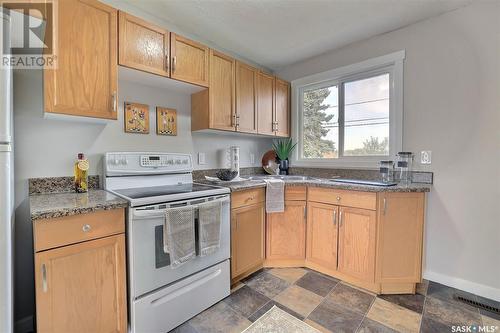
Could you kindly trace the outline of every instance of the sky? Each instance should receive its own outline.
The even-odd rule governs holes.
[[[389,74],[384,74],[376,77],[355,81],[345,82],[345,101],[346,105],[345,110],[345,150],[349,150],[363,147],[363,142],[371,137],[378,137],[380,141],[389,136]],[[338,90],[336,86],[328,88],[332,91],[322,104],[330,104],[330,109],[324,110],[328,114],[335,115],[329,125],[338,125]],[[338,127],[331,128],[325,138],[334,142],[336,147],[338,147]]]

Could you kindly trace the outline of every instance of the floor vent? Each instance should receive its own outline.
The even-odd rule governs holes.
[[[455,296],[456,298],[457,299],[462,302],[478,308],[481,309],[485,310],[498,314],[500,314],[500,308],[492,306],[479,302],[475,301],[465,297],[459,296]]]

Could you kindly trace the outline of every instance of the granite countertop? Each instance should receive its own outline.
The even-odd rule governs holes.
[[[82,214],[90,213],[101,210],[109,210],[113,209],[124,208],[128,206],[128,202],[121,198],[106,191],[95,189],[85,193],[52,193],[31,195],[29,198],[30,202],[30,212],[32,221],[43,219],[47,219]]]
[[[339,183],[333,182],[328,179],[323,178],[311,177],[310,179],[304,180],[284,180],[287,186],[308,186],[330,188],[334,189],[349,190],[371,192],[430,192],[431,186],[430,184],[417,183],[413,183],[409,185],[404,185],[386,186],[388,187],[381,186],[365,185],[359,184]],[[262,180],[247,180],[247,181],[228,183],[218,183],[215,185],[227,187],[233,192],[254,188],[265,187],[266,183]],[[194,182],[208,184],[215,184],[204,179],[198,179]]]

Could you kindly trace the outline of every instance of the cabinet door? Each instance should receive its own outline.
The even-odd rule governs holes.
[[[376,211],[363,209],[346,207],[340,207],[339,222],[339,254],[338,271],[367,282],[374,282],[375,258],[376,216]]]
[[[35,254],[35,264],[37,320],[37,332],[127,332],[127,314],[125,256],[125,238],[123,234],[41,252]]]
[[[223,54],[213,50],[210,50],[210,86],[209,90],[210,108],[210,128],[225,130],[235,130],[235,60]]]
[[[168,31],[153,25],[143,20],[123,12],[119,12],[119,64],[125,66],[152,73],[164,76],[169,76],[169,51],[170,45],[169,38],[170,36]]]
[[[276,78],[275,83],[275,130],[277,136],[286,137],[290,136],[290,86],[288,82]]]
[[[271,213],[267,214],[266,231],[266,258],[273,260],[296,260],[305,259],[306,209],[306,203],[303,201],[285,201],[285,212],[281,213]]]
[[[236,62],[236,106],[237,130],[241,132],[252,133],[257,133],[257,116],[256,99],[257,77],[258,71],[254,68],[239,62]]]
[[[275,135],[274,128],[274,121],[275,123],[274,114],[275,105],[274,100],[274,96],[275,84],[273,76],[259,71],[257,81],[257,110],[258,130],[258,134]]]
[[[379,222],[377,230],[377,282],[386,283],[409,283],[420,282],[421,278],[423,231],[424,217],[425,193],[379,193]]]
[[[263,264],[265,251],[264,253],[265,242],[264,241],[265,211],[263,202],[258,204],[242,207],[232,210],[231,217],[231,274],[233,279],[241,274],[246,273],[250,270],[256,269]]]
[[[44,103],[46,112],[100,118],[117,119],[117,10],[94,0],[66,0],[58,2],[58,24],[60,28],[58,32],[58,68],[44,70]]]
[[[338,207],[336,206],[312,202],[307,204],[307,244],[306,259],[311,262],[315,263],[331,270],[337,270],[337,250],[338,228]]]
[[[209,48],[204,45],[173,33],[171,33],[171,55],[172,59],[171,68],[171,77],[175,79],[207,87],[209,82]]]

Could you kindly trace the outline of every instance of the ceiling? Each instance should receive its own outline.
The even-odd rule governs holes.
[[[283,67],[336,48],[380,34],[391,31],[416,22],[469,4],[473,0],[238,0],[124,0],[130,4],[175,26],[183,32],[194,36],[270,69],[277,70]]]

